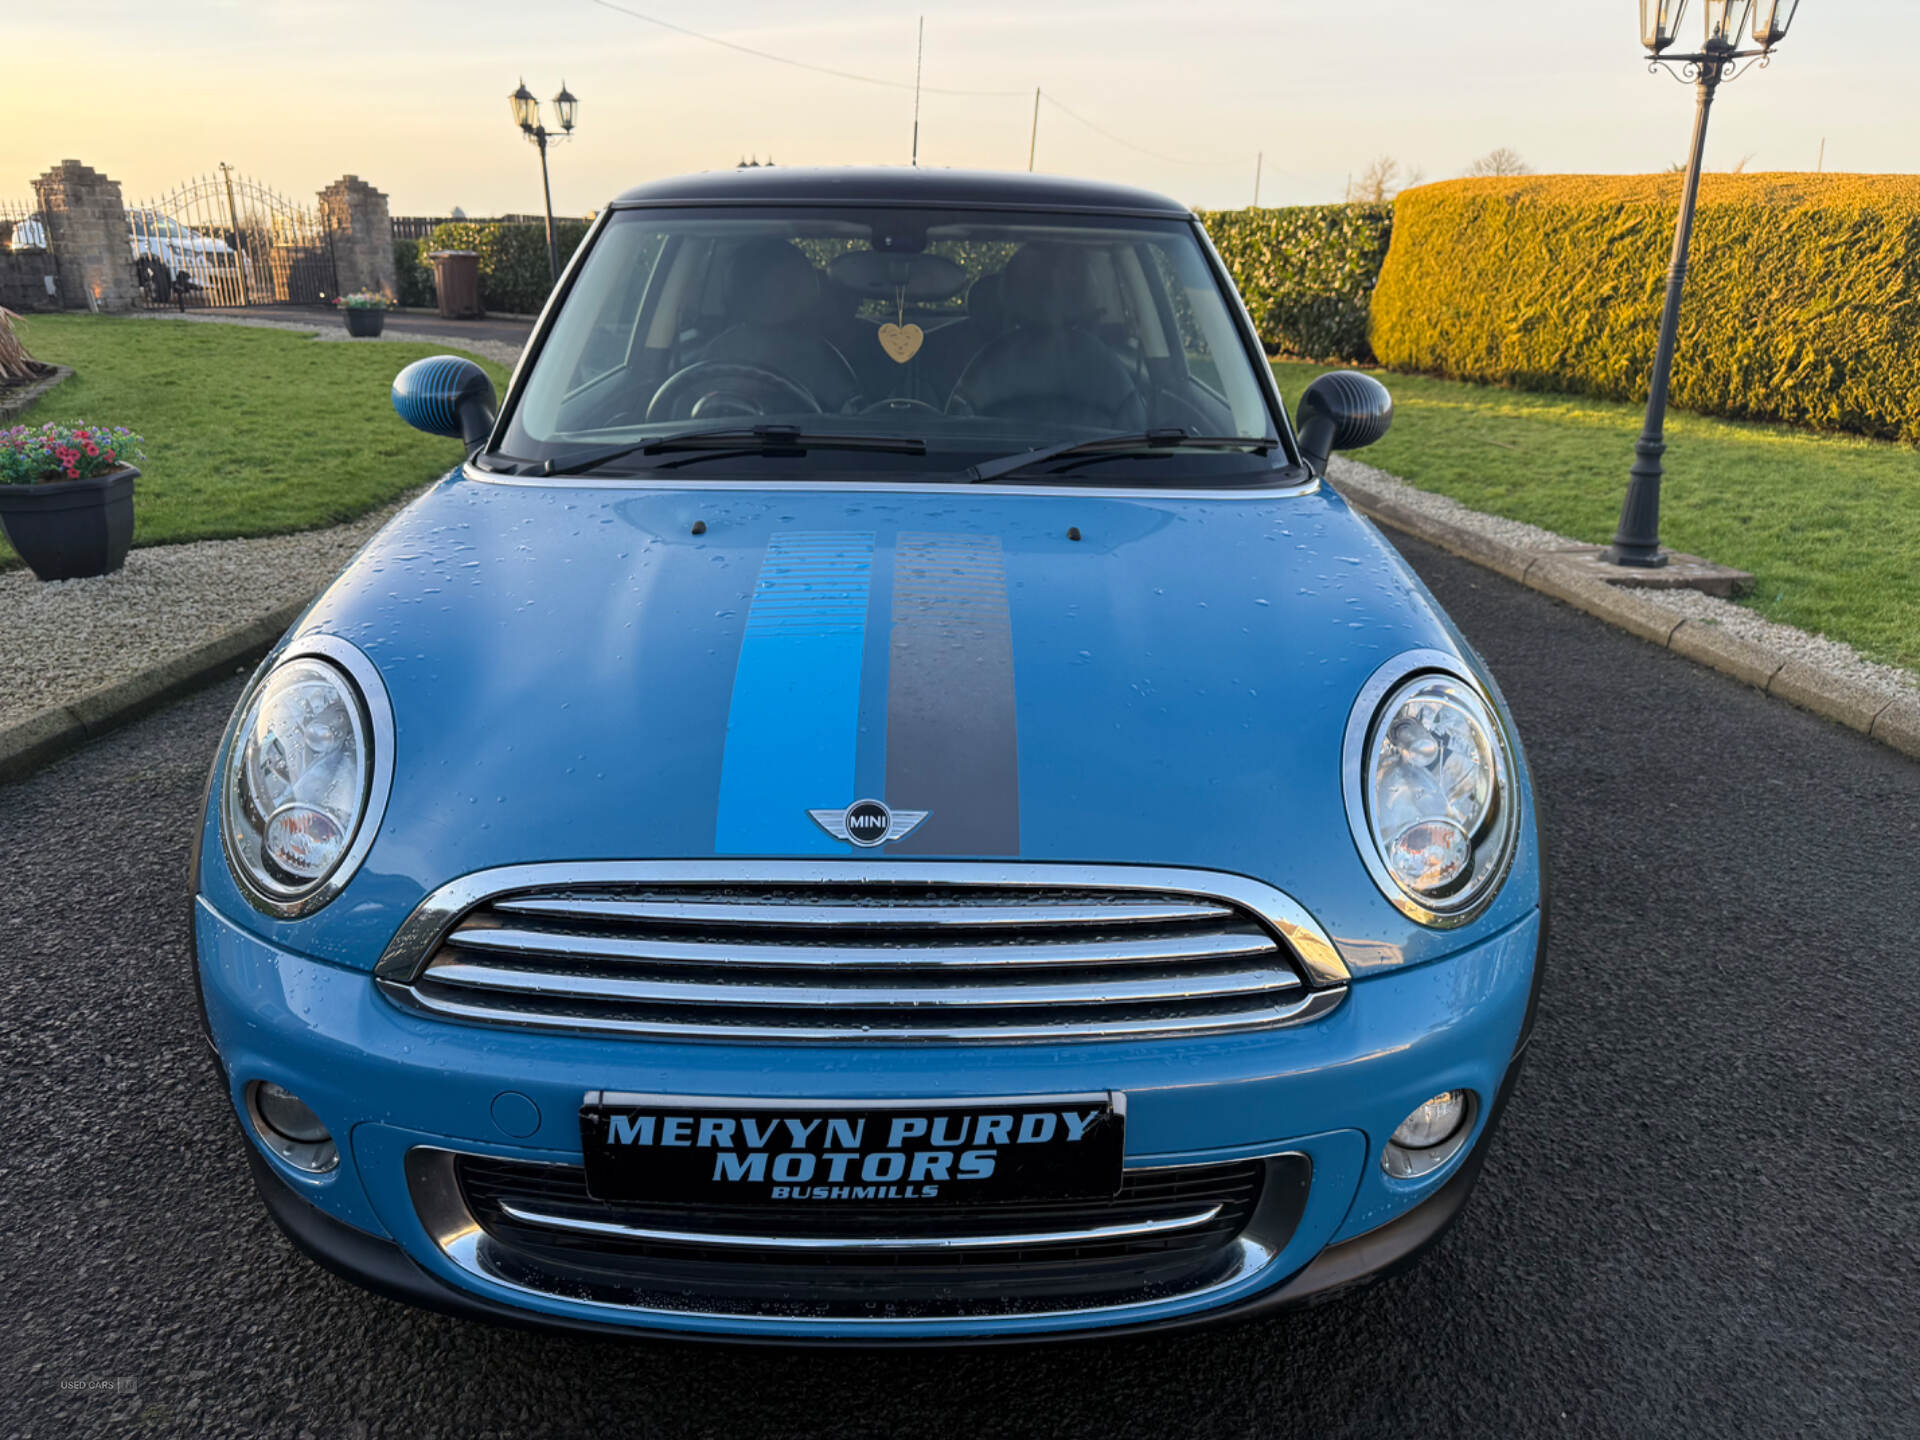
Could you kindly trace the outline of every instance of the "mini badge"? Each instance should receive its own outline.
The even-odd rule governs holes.
[[[813,820],[834,838],[869,848],[904,838],[928,816],[928,811],[894,811],[879,800],[862,799],[843,809],[812,809],[808,812]]]

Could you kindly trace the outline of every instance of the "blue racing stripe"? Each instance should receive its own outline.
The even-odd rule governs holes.
[[[854,848],[827,835],[806,813],[813,808],[841,808],[859,798],[854,792],[862,666],[875,536],[857,532],[810,532],[778,536],[769,543],[747,617],[729,711],[716,824],[715,853],[778,855],[847,854]]]

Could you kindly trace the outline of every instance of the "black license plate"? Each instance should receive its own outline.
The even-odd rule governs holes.
[[[1124,1096],[1110,1092],[958,1102],[780,1102],[694,1098],[597,1091],[586,1094],[580,1113],[587,1190],[602,1200],[739,1204],[980,1203],[1109,1197],[1121,1186],[1124,1152]]]

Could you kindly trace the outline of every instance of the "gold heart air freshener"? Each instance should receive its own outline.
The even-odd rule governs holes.
[[[917,323],[898,324],[888,321],[879,327],[878,336],[881,347],[896,364],[904,364],[911,360],[923,345],[924,332]]]

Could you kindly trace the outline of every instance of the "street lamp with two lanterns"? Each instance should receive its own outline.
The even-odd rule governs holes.
[[[509,97],[513,118],[527,140],[538,146],[541,162],[547,245],[552,278],[558,282],[558,265],[547,157],[548,142],[569,138],[575,128],[578,99],[567,90],[564,81],[560,92],[552,98],[560,128],[558,132],[549,131],[542,122],[539,102],[522,80],[517,89]]]
[[[1709,112],[1718,85],[1744,71],[1753,62],[1766,66],[1774,46],[1785,38],[1799,0],[1704,0],[1702,48],[1693,53],[1672,54],[1689,0],[1640,0],[1641,39],[1649,54],[1649,70],[1663,66],[1696,89],[1696,116],[1671,258],[1644,427],[1636,445],[1629,486],[1609,558],[1617,565],[1657,568],[1668,561],[1659,544],[1659,513],[1665,414],[1689,246],[1699,184]],[[1750,34],[1751,47],[1740,48]]]

